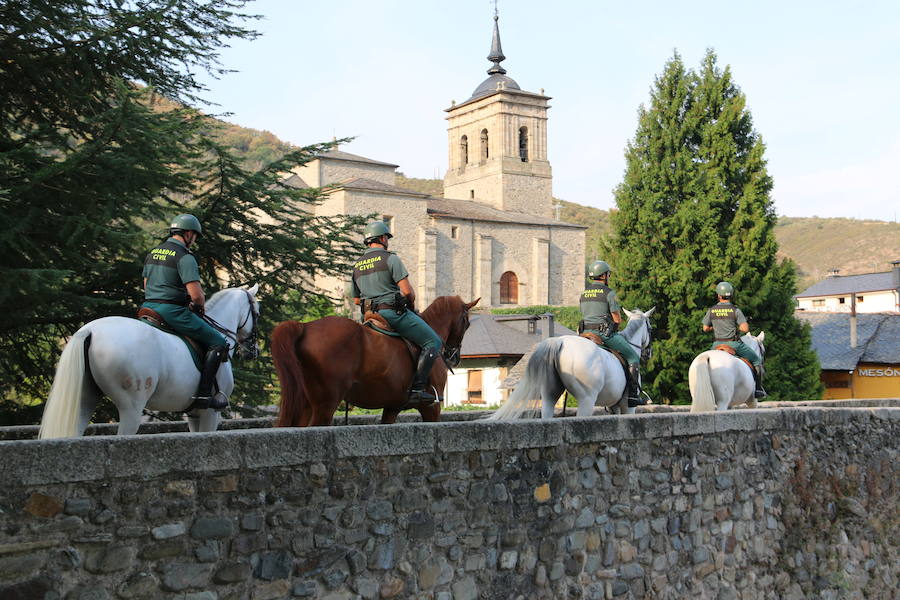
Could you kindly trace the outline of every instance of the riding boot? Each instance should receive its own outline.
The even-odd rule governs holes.
[[[438,349],[431,347],[422,350],[418,360],[417,369],[413,379],[409,394],[409,404],[422,405],[427,405],[432,403],[437,399],[427,388],[432,367],[438,355]]]
[[[192,409],[205,409],[210,408],[216,410],[222,410],[228,406],[228,401],[213,393],[213,386],[219,366],[227,355],[227,347],[223,346],[213,346],[208,349],[206,354],[197,391],[192,399]]]
[[[767,392],[763,388],[761,382],[763,375],[762,370],[762,366],[757,366],[753,368],[755,388],[754,391],[754,398],[758,399],[767,397]]]
[[[640,369],[639,365],[631,364],[629,366],[628,399],[628,407],[634,407],[644,405],[646,404],[646,400],[641,396],[640,373]]]

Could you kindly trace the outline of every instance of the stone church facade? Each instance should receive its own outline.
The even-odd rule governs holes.
[[[584,227],[553,219],[552,174],[547,155],[547,95],[521,90],[500,65],[503,58],[495,16],[489,76],[466,101],[447,108],[449,165],[444,181],[444,197],[440,198],[398,187],[395,183],[397,166],[334,149],[294,171],[288,182],[299,187],[330,187],[327,197],[316,209],[318,215],[368,215],[385,221],[394,235],[389,248],[400,256],[407,268],[421,309],[441,295],[458,295],[467,300],[481,297],[481,307],[505,307],[541,304],[559,305],[576,304],[584,283]],[[349,297],[349,268],[347,279],[320,277],[315,283],[332,297]]]

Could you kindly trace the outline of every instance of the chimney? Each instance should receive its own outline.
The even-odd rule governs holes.
[[[840,269],[836,268],[833,268],[829,270],[828,276],[831,277],[835,277],[839,275]]]
[[[548,312],[541,315],[541,334],[542,340],[544,340],[555,336],[555,327],[553,314]]]
[[[892,282],[894,289],[900,291],[900,260],[895,260],[890,263],[892,266]]]
[[[857,325],[856,302],[856,294],[851,292],[850,321],[850,348],[855,349],[858,343],[857,334]]]

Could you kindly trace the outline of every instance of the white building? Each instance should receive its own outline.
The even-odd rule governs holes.
[[[893,267],[890,271],[856,275],[841,276],[836,272],[806,289],[796,296],[799,310],[825,312],[849,312],[855,299],[855,311],[865,313],[888,312],[900,312],[900,259],[889,264]]]

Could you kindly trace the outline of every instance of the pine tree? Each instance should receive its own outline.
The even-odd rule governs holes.
[[[766,330],[768,387],[773,399],[807,399],[821,396],[818,362],[810,347],[810,333],[793,316],[792,296],[796,285],[793,264],[776,261],[777,245],[773,231],[776,220],[770,194],[773,182],[767,173],[762,139],[754,129],[744,96],[732,79],[730,68],[718,69],[714,52],[708,51],[698,72],[686,70],[677,52],[666,64],[653,89],[649,108],[640,107],[637,133],[626,149],[626,176],[616,191],[617,210],[612,217],[613,234],[606,242],[606,252],[613,267],[614,287],[626,306],[644,309],[657,305],[654,355],[644,378],[653,397],[670,402],[688,400],[687,371],[693,356],[708,348],[711,341],[699,324],[708,307],[715,303],[714,287],[718,281],[729,280],[736,288],[735,302],[751,320],[751,331]]]
[[[9,0],[0,9],[0,269],[0,397],[45,395],[63,338],[91,319],[117,314],[131,315],[142,299],[140,269],[147,250],[165,234],[166,225],[174,214],[191,211],[202,220],[205,235],[198,247],[207,295],[223,287],[260,282],[264,327],[320,303],[310,280],[312,272],[342,272],[357,239],[358,219],[314,218],[310,208],[319,198],[318,190],[297,190],[280,184],[282,173],[329,148],[330,144],[299,148],[260,171],[247,171],[229,149],[216,142],[216,122],[195,108],[204,90],[196,75],[204,71],[216,76],[227,72],[218,62],[218,51],[232,39],[252,39],[257,33],[244,27],[243,0],[146,0],[136,5],[115,0]],[[254,383],[257,392],[270,382],[259,366]]]

